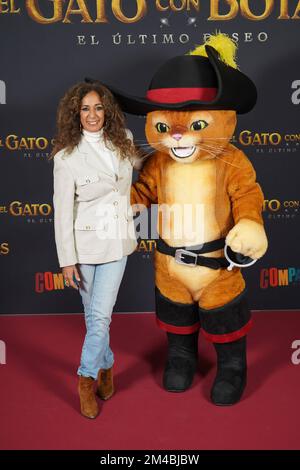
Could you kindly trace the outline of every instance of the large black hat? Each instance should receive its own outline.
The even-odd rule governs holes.
[[[198,109],[215,110],[234,110],[239,114],[248,113],[254,106],[257,99],[257,93],[255,85],[248,77],[237,69],[228,65],[220,59],[218,52],[213,46],[205,45],[207,57],[196,55],[187,55],[177,56],[165,62],[158,70],[153,77],[145,97],[139,97],[127,94],[109,85],[104,84],[115,96],[124,112],[137,115],[143,115],[156,110],[194,110]]]

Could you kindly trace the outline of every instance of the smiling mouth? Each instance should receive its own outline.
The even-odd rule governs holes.
[[[191,156],[194,152],[196,148],[196,146],[191,146],[193,147],[173,147],[171,148],[172,152],[176,157],[181,158],[187,158]]]

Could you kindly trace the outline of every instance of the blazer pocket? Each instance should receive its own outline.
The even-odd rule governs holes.
[[[96,222],[84,221],[79,220],[75,220],[74,224],[74,228],[75,230],[86,231],[106,230],[106,224],[104,219],[103,221],[100,217]]]
[[[88,231],[92,230],[96,230],[96,224],[88,221],[84,222],[79,220],[75,220],[74,227],[75,230]]]
[[[97,223],[86,221],[75,220],[74,227],[74,234],[76,250],[79,255],[90,254],[99,254],[105,250],[106,245],[102,238],[98,235],[104,230],[104,226],[101,221],[97,222]]]
[[[100,178],[98,174],[94,173],[94,174],[85,175],[77,177],[76,180],[76,184],[79,186],[85,186],[95,182],[99,181]]]
[[[101,180],[101,177],[97,173],[88,174],[79,176],[75,179],[76,184],[76,192],[78,201],[90,201],[104,196],[106,190],[105,186]]]

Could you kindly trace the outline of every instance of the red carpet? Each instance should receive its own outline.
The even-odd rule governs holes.
[[[190,390],[182,394],[168,393],[161,388],[161,378],[166,346],[165,334],[155,326],[154,314],[114,314],[111,335],[116,364],[116,395],[102,406],[102,411],[96,420],[87,420],[79,414],[76,373],[84,331],[83,317],[78,315],[30,316],[0,316],[0,339],[6,343],[6,364],[0,366],[0,449],[7,449],[196,449],[300,449],[299,435],[300,413],[299,397],[300,383],[300,367],[291,363],[292,342],[300,338],[300,312],[266,312],[254,314],[255,325],[249,336],[249,371],[248,386],[241,402],[233,407],[216,407],[209,402],[209,391],[215,372],[214,352],[211,346],[200,336],[200,353],[199,370]]]

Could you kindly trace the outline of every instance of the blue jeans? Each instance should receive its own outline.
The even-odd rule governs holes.
[[[115,304],[120,284],[125,270],[127,259],[127,255],[120,260],[112,262],[100,264],[79,264],[79,274],[81,280],[79,290],[84,308],[86,329],[87,330],[82,350],[80,366],[77,373],[80,375],[97,379],[99,369],[109,369],[114,364],[114,356],[109,344],[109,332],[113,308]]]

